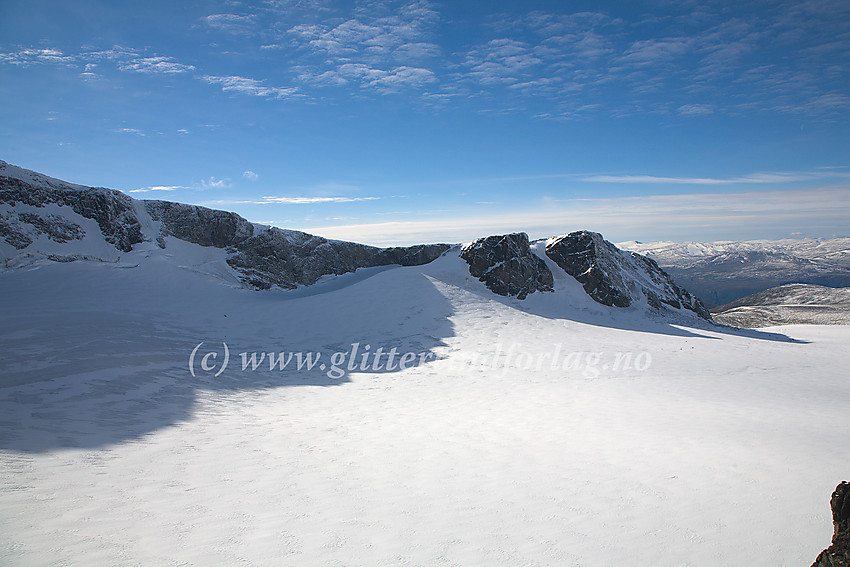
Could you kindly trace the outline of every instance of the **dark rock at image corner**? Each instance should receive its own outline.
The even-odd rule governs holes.
[[[505,296],[515,296],[519,299],[525,299],[529,293],[537,291],[553,291],[554,280],[551,272],[543,259],[538,257],[531,251],[527,234],[523,233],[492,236],[476,240],[462,249],[461,256],[469,265],[470,274],[478,278],[494,293]]]
[[[830,501],[833,519],[834,533],[831,545],[820,554],[811,567],[850,567],[850,482],[844,481],[839,484],[833,493]]]

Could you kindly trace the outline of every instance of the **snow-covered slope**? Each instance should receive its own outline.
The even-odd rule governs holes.
[[[831,288],[809,284],[788,284],[760,292],[714,309],[714,320],[719,323],[748,328],[757,328],[777,325],[798,324],[850,324],[850,288]]]
[[[546,269],[553,277],[523,298],[496,294],[471,271],[458,246],[426,264],[420,248],[377,252],[398,261],[320,277],[310,285],[259,292],[246,288],[228,260],[246,249],[219,247],[214,242],[266,231],[226,214],[162,204],[163,213],[105,190],[69,188],[75,195],[38,206],[7,202],[6,227],[14,217],[31,242],[11,251],[0,277],[0,565],[495,565],[806,565],[827,545],[832,523],[823,502],[848,471],[843,447],[850,432],[845,346],[850,338],[850,326],[794,326],[752,331],[716,326],[685,309],[604,306],[547,254],[545,240],[520,250],[537,277]],[[290,243],[303,260],[325,245],[296,235]],[[117,246],[136,233],[141,238],[124,251]],[[23,216],[29,210],[54,224]]]
[[[789,327],[763,332],[718,328],[694,316],[678,320],[599,304],[584,293],[579,282],[545,258],[554,276],[552,293],[532,293],[524,300],[492,294],[455,253],[423,266],[369,268],[293,291],[253,292],[180,268],[167,253],[202,267],[223,250],[175,241],[166,248],[134,249],[116,263],[53,262],[32,270],[7,270],[0,277],[4,310],[0,335],[0,563],[7,565],[110,564],[379,565],[807,565],[827,543],[831,527],[824,501],[847,470],[842,447],[848,435],[848,386],[843,365],[849,327]],[[280,366],[279,353],[320,354],[313,369]],[[222,370],[227,344],[230,364]]]
[[[617,244],[620,248],[644,254],[653,259],[678,282],[711,306],[720,305],[763,290],[788,283],[808,283],[833,287],[850,286],[850,238],[829,239],[788,239],[773,241],[762,240],[739,242],[681,243],[661,242],[651,243],[625,242]]]

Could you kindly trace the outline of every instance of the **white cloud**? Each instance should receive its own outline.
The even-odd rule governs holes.
[[[216,179],[212,176],[207,180],[201,180],[200,187],[205,190],[210,189],[223,189],[232,187],[231,181],[229,178],[223,179]]]
[[[474,49],[467,54],[464,66],[468,68],[467,75],[480,82],[486,84],[502,82],[507,83],[516,83],[533,69],[543,64],[544,60],[535,54],[533,47],[526,43],[510,39],[503,38],[492,40],[485,45]]]
[[[823,175],[811,173],[790,173],[776,172],[774,173],[758,173],[732,178],[707,178],[685,177],[668,177],[645,175],[596,175],[580,178],[581,181],[603,183],[640,184],[685,184],[708,185],[751,184],[774,183],[784,183],[809,180]]]
[[[379,197],[342,197],[338,196],[332,197],[286,197],[264,196],[258,204],[280,203],[287,204],[305,204],[328,203],[336,203],[366,201],[377,200]]]
[[[251,33],[256,23],[257,15],[241,15],[226,13],[224,14],[215,14],[206,16],[200,19],[204,24],[210,28],[232,34],[239,35],[246,35]]]
[[[246,95],[280,99],[291,98],[299,95],[297,87],[272,87],[264,85],[262,81],[238,76],[216,76],[206,75],[201,79],[210,84],[219,84],[224,92],[233,92]]]
[[[386,69],[374,68],[362,63],[344,63],[336,69],[319,74],[304,73],[300,78],[313,84],[325,86],[340,86],[352,82],[359,83],[365,87],[370,87],[382,92],[396,92],[403,88],[418,88],[437,81],[436,75],[428,69],[405,66]]]
[[[664,38],[658,39],[641,40],[633,43],[630,48],[626,50],[620,59],[618,63],[637,66],[641,66],[667,62],[685,55],[690,49],[690,41],[685,38]]]
[[[634,197],[607,199],[569,200],[548,200],[532,208],[483,214],[447,215],[432,218],[378,223],[304,227],[298,229],[323,236],[384,246],[413,244],[427,242],[466,242],[479,237],[516,231],[528,232],[533,239],[584,229],[600,232],[611,241],[641,240],[645,241],[734,240],[757,238],[779,238],[793,231],[819,236],[847,233],[846,219],[850,217],[850,186],[804,190]]]
[[[259,176],[258,174],[250,170],[247,170],[243,172],[242,176],[246,179],[251,181],[255,181]]]
[[[714,113],[714,105],[698,104],[690,104],[688,105],[683,105],[678,108],[678,113],[685,116],[691,116],[708,115]]]
[[[164,74],[169,75],[190,72],[196,68],[192,65],[183,64],[178,62],[172,57],[166,57],[159,56],[155,57],[138,58],[118,64],[119,69],[123,71],[131,71],[149,74]]]
[[[144,132],[138,129],[134,128],[120,128],[122,129],[115,130],[115,132],[122,133],[131,134],[143,137],[146,136]]]
[[[160,191],[174,191],[180,189],[188,189],[188,187],[182,186],[152,186],[150,187],[141,188],[128,191],[131,193],[138,193]]]
[[[0,63],[4,63],[21,66],[27,66],[32,64],[43,63],[66,65],[74,65],[77,61],[76,57],[72,55],[67,55],[60,50],[51,48],[25,48],[14,52],[4,53],[0,53]]]
[[[378,197],[342,197],[338,196],[328,197],[302,196],[289,196],[285,197],[277,196],[264,196],[258,199],[232,200],[229,199],[205,201],[202,205],[213,206],[235,205],[242,204],[260,205],[277,204],[315,204],[338,203],[345,203],[378,200]]]
[[[301,65],[298,78],[309,84],[320,86],[340,86],[352,84],[385,92],[393,92],[401,88],[420,88],[437,80],[437,74],[428,64],[442,54],[440,47],[432,42],[433,28],[439,16],[429,1],[416,0],[399,4],[380,2],[362,3],[354,9],[354,16],[334,24],[302,24],[289,28],[287,35],[303,53],[321,56],[323,62]]]

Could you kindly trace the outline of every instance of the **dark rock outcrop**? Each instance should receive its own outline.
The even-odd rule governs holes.
[[[70,240],[75,240],[82,239],[85,235],[84,229],[80,226],[55,215],[40,216],[33,213],[20,213],[18,216],[19,220],[33,226],[35,231],[40,234],[45,234],[53,241],[59,243],[64,243]]]
[[[494,293],[505,296],[515,296],[519,299],[525,299],[529,293],[537,291],[553,291],[553,276],[544,260],[531,251],[527,234],[523,233],[493,236],[479,239],[465,247],[460,255],[469,265],[470,274],[478,278]]]
[[[407,247],[396,247],[386,248],[379,251],[375,258],[375,265],[383,265],[398,264],[404,266],[411,266],[428,264],[439,257],[449,249],[451,245],[445,244],[424,244]]]
[[[850,482],[844,481],[839,484],[833,493],[830,501],[832,513],[834,530],[831,545],[818,556],[811,567],[850,567]]]
[[[658,309],[665,305],[678,309],[689,309],[704,319],[711,320],[710,314],[700,301],[685,290],[677,286],[669,275],[660,268],[655,261],[639,254],[623,251],[604,239],[600,234],[587,231],[578,231],[550,240],[546,247],[546,255],[560,267],[582,284],[589,296],[601,304],[626,308],[643,295],[651,307]]]
[[[160,246],[164,247],[164,236],[173,236],[179,239],[201,245],[222,248],[235,245],[254,235],[254,225],[236,213],[210,209],[200,206],[164,201],[149,200],[144,202],[145,209],[154,221],[161,222],[162,228],[157,240]]]
[[[311,285],[324,275],[340,275],[361,268],[395,264],[409,266],[430,263],[448,249],[448,245],[440,244],[384,249],[350,242],[336,241],[298,231],[269,228],[249,238],[239,241],[232,247],[233,255],[228,258],[227,263],[237,271],[244,282],[252,287],[266,289],[274,285],[290,290],[300,285]]]
[[[598,302],[608,306],[627,307],[631,304],[632,298],[621,275],[619,266],[613,261],[614,247],[595,233],[583,231],[568,234],[555,239],[546,245],[546,255],[566,272],[580,282],[589,296]]]
[[[141,226],[130,197],[118,191],[102,188],[74,188],[54,184],[42,186],[38,186],[13,178],[0,176],[0,202],[7,203],[13,206],[20,203],[36,207],[43,207],[47,204],[54,203],[70,207],[79,215],[96,221],[106,241],[112,244],[119,250],[126,252],[130,251],[133,245],[142,241]]]
[[[265,288],[275,285],[287,289],[315,283],[322,275],[347,273],[369,265],[369,259],[374,257],[381,249],[348,242],[331,242],[324,238],[301,232],[272,228],[235,244],[234,254],[228,258],[228,264],[239,272],[244,282],[254,287]]]
[[[32,238],[25,232],[16,220],[8,218],[0,217],[0,238],[4,239],[11,246],[18,250],[24,249],[33,242]]]

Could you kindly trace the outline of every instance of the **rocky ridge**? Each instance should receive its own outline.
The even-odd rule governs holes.
[[[29,256],[56,261],[107,259],[102,254],[68,253],[69,247],[39,247],[38,242],[67,243],[88,238],[99,229],[98,242],[105,242],[120,253],[128,253],[143,242],[164,249],[175,239],[206,247],[223,249],[224,271],[235,274],[243,285],[256,289],[282,288],[289,289],[316,283],[322,276],[343,274],[362,268],[390,265],[412,266],[430,263],[451,248],[446,244],[427,244],[405,247],[381,248],[357,243],[332,240],[307,233],[254,224],[235,213],[161,200],[136,200],[118,191],[71,184],[0,162],[0,247],[6,267],[10,266],[10,257]],[[596,233],[580,231],[547,240],[544,254],[567,273],[578,280],[591,298],[604,305],[623,308],[645,301],[653,309],[689,310],[706,319],[711,318],[700,302],[676,284],[654,261],[635,253],[623,252]],[[467,262],[470,273],[496,294],[524,299],[531,293],[554,291],[554,276],[545,258],[534,252],[525,232],[483,237],[461,248],[460,257]],[[114,252],[106,256],[116,262]]]
[[[677,309],[687,309],[710,321],[711,315],[700,300],[675,284],[673,280],[654,260],[633,252],[623,251],[604,239],[601,234],[587,231],[579,231],[549,239],[546,244],[546,255],[560,267],[581,283],[589,296],[601,304],[619,307],[627,307],[644,298],[651,307],[659,309],[664,305]]]
[[[331,240],[301,232],[253,224],[237,214],[198,206],[158,200],[137,201],[119,191],[71,184],[0,162],[0,224],[0,237],[15,250],[24,251],[42,234],[58,244],[85,236],[83,227],[69,219],[46,211],[47,204],[67,207],[81,217],[96,221],[104,240],[121,252],[128,252],[147,239],[155,241],[160,248],[166,248],[168,236],[202,246],[226,249],[226,261],[245,285],[258,289],[267,289],[276,286],[286,289],[312,284],[325,275],[339,275],[361,268],[394,264],[417,265],[433,261],[450,247],[445,244],[431,244],[406,247],[381,248],[356,243]],[[51,260],[73,261],[75,256],[46,255]],[[156,234],[143,234],[142,225],[157,226]]]

